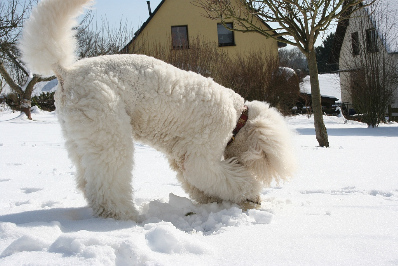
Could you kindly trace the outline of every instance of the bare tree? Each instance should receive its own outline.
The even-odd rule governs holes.
[[[32,7],[32,1],[27,1],[12,0],[5,3],[3,2],[0,3],[0,74],[13,91],[19,96],[21,111],[25,112],[28,118],[31,119],[30,106],[31,108],[31,97],[35,83],[42,81],[49,80],[52,78],[43,78],[36,75],[32,76],[19,59],[19,52],[16,45],[22,28],[23,22]]]
[[[111,28],[106,18],[102,18],[100,25],[96,20],[91,11],[89,11],[84,17],[80,23],[79,27],[78,27],[76,36],[78,40],[78,52],[79,58],[91,57],[95,56],[113,54],[119,53],[122,48],[130,41],[134,33],[132,27],[128,27],[127,21],[124,22],[121,20],[117,28]]]
[[[55,79],[55,76],[45,77],[30,73],[23,62],[19,60],[19,51],[17,47],[17,42],[19,38],[24,21],[30,13],[33,3],[27,0],[11,0],[5,3],[0,1],[0,74],[5,81],[17,95],[21,111],[27,115],[28,119],[32,119],[30,110],[34,86],[39,82]],[[92,14],[88,13],[83,19],[77,30],[77,37],[79,40],[79,55],[81,58],[107,54],[118,53],[131,36],[127,30],[127,26],[121,23],[118,30],[111,29],[108,23],[103,21],[101,28],[97,27],[93,30],[90,25],[93,20]]]
[[[362,8],[362,0],[250,0],[192,0],[195,4],[201,7],[205,10],[208,17],[219,20],[227,27],[227,22],[234,21],[233,28],[229,28],[231,30],[245,32],[256,32],[263,35],[268,38],[273,38],[291,45],[298,47],[307,58],[310,77],[312,101],[312,107],[314,115],[314,123],[316,134],[316,139],[321,147],[329,147],[327,131],[323,119],[315,47],[315,43],[321,33],[327,30],[333,21],[345,17],[356,10]],[[272,23],[276,23],[280,26],[272,30],[263,26],[262,21]],[[285,39],[280,39],[280,37],[285,37]]]

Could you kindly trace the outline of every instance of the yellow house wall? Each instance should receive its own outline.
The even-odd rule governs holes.
[[[166,0],[154,16],[149,22],[133,43],[129,48],[130,53],[134,52],[134,46],[139,46],[144,43],[148,47],[154,44],[159,44],[165,47],[171,47],[171,26],[177,26],[188,25],[188,36],[190,44],[199,37],[203,41],[213,42],[218,45],[217,25],[218,21],[206,18],[204,10],[192,4],[190,0]],[[277,41],[272,39],[268,39],[257,33],[250,33],[234,32],[235,46],[228,46],[218,48],[223,49],[228,52],[230,56],[234,56],[240,53],[243,54],[249,52],[260,50],[271,54],[277,56],[278,50]]]

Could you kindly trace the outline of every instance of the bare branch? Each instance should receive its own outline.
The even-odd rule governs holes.
[[[12,89],[16,92],[21,95],[24,93],[21,87],[17,85],[11,77],[8,72],[5,68],[3,62],[0,61],[0,73],[4,79],[10,87]]]

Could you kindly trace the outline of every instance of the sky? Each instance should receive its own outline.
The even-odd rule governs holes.
[[[124,24],[127,20],[127,25],[132,27],[134,32],[138,30],[143,23],[148,19],[149,15],[148,8],[146,0],[111,0],[113,1],[105,0],[95,0],[95,4],[93,7],[93,13],[100,22],[102,19],[106,19],[111,27],[114,25],[117,26],[122,22]],[[158,6],[161,0],[150,0],[152,12]]]

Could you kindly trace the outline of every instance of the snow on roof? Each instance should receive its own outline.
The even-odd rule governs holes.
[[[321,74],[317,77],[319,77],[320,91],[322,96],[329,97],[334,97],[340,100],[341,100],[341,96],[340,79],[338,74]],[[300,84],[300,92],[304,93],[311,94],[310,76],[306,76]]]
[[[378,31],[378,35],[382,40],[387,52],[390,53],[398,53],[398,0],[378,0],[370,6],[366,7],[366,9],[373,24]],[[364,0],[365,4],[373,0]]]

